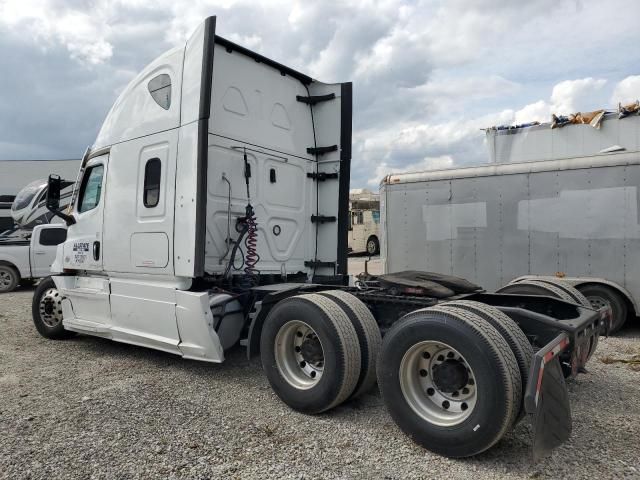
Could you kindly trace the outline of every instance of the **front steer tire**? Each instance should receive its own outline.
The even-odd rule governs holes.
[[[35,291],[32,302],[32,318],[35,326],[39,334],[45,338],[57,340],[62,340],[70,338],[76,335],[76,333],[64,329],[62,319],[61,297],[52,278],[48,277],[41,281]]]
[[[339,305],[332,300],[317,294],[306,294],[291,297],[277,303],[267,315],[261,333],[260,352],[263,369],[272,388],[281,400],[293,409],[308,414],[317,414],[338,406],[354,392],[359,379],[361,367],[361,352],[357,334],[348,316]]]
[[[507,343],[496,329],[473,313],[451,307],[446,310],[434,307],[415,311],[407,315],[393,326],[384,337],[381,355],[378,367],[378,381],[385,405],[398,426],[417,443],[438,454],[455,458],[472,456],[488,449],[501,439],[514,422],[521,399],[521,381],[516,360]],[[466,417],[459,415],[452,421],[447,412],[435,410],[431,405],[420,410],[419,405],[429,405],[424,399],[437,398],[432,387],[425,390],[410,387],[410,383],[420,382],[433,377],[432,384],[437,387],[437,364],[430,372],[418,367],[413,375],[409,366],[419,367],[425,358],[434,359],[434,355],[422,350],[443,348],[458,352],[471,372],[467,385],[477,389],[475,403]],[[442,387],[443,391],[452,396],[449,392]]]

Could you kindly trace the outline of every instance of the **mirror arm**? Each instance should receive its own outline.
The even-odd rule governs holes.
[[[75,218],[71,215],[66,214],[59,210],[55,209],[52,208],[47,205],[47,209],[56,216],[60,217],[65,223],[68,226],[74,225],[76,222]]]

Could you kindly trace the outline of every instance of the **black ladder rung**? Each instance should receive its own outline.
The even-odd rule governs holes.
[[[328,261],[324,261],[312,260],[310,261],[305,261],[304,263],[305,267],[309,267],[313,268],[318,267],[330,267],[334,268],[336,266],[336,262]]]
[[[307,149],[307,153],[312,154],[322,155],[330,152],[337,151],[338,147],[337,145],[330,145],[332,146],[314,147],[308,147]]]
[[[324,172],[308,172],[307,175],[308,178],[312,178],[314,180],[320,181],[324,181],[328,179],[337,179],[338,177],[338,173],[336,172],[332,172],[328,173]]]
[[[307,104],[312,105],[322,102],[334,99],[336,95],[333,93],[329,93],[331,94],[312,96],[299,96],[301,95],[296,96],[297,101]]]
[[[337,219],[336,216],[313,215],[312,215],[311,218],[311,222],[314,223],[320,223],[320,224],[332,222],[336,222]]]

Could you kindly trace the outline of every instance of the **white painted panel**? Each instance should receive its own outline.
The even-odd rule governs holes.
[[[134,233],[131,237],[130,246],[131,264],[136,267],[159,268],[163,268],[167,266],[169,259],[169,240],[166,234],[161,232],[154,233]]]
[[[423,205],[422,209],[423,213],[423,220],[425,224],[427,241],[436,240],[454,239],[458,237],[458,230],[465,227],[476,228],[487,227],[487,217],[486,202],[474,202],[467,203],[436,205]]]
[[[184,47],[178,47],[167,52],[156,59],[131,81],[115,102],[105,120],[93,146],[95,149],[162,131],[178,127],[180,120],[182,66]],[[156,103],[149,91],[148,86],[149,81],[160,74],[168,74],[171,79],[171,102],[170,109],[166,110]]]
[[[175,295],[175,289],[170,285],[163,285],[124,279],[111,279],[111,308],[112,324],[111,329],[114,340],[145,346],[179,354],[177,346],[179,342],[175,308],[176,304]]]
[[[637,187],[613,187],[609,188],[574,190],[562,190],[558,196],[518,201],[518,229],[542,232],[558,233],[561,238],[590,239],[611,239],[640,238],[640,226],[638,222],[638,198]]]
[[[200,92],[202,71],[202,66],[204,42],[204,28],[205,24],[203,21],[191,36],[187,42],[184,52],[184,57],[182,81],[182,95],[181,126],[197,120],[199,115]]]
[[[307,92],[302,83],[292,77],[281,75],[279,71],[238,52],[229,52],[223,47],[216,45],[214,51],[213,89],[209,132],[286,153],[311,158],[306,152],[307,147],[313,146],[313,133],[311,127],[309,106],[296,100],[297,95],[307,96]]]
[[[177,144],[179,130],[175,129],[114,145],[111,149],[108,177],[109,193],[106,199],[103,254],[105,271],[112,273],[141,273],[157,275],[173,275],[173,262],[165,260],[173,258],[174,230],[174,201],[175,197]],[[147,161],[152,158],[159,158],[161,162],[161,184],[158,205],[152,208],[145,207],[143,203],[144,171]],[[148,234],[157,233],[162,234],[146,238],[146,246],[133,237],[138,233]],[[188,228],[184,227],[180,231],[187,235],[195,230],[192,223]],[[139,257],[134,251],[140,251]]]

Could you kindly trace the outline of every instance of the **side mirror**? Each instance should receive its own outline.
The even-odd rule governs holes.
[[[61,181],[60,176],[56,175],[50,175],[48,179],[48,187],[47,192],[46,205],[47,209],[51,211],[55,211],[59,210],[60,203]]]
[[[60,196],[62,185],[62,179],[57,175],[50,175],[48,179],[48,184],[46,202],[46,208],[55,215],[64,220],[67,226],[72,225],[76,223],[74,218],[72,215],[68,215],[60,211]]]

